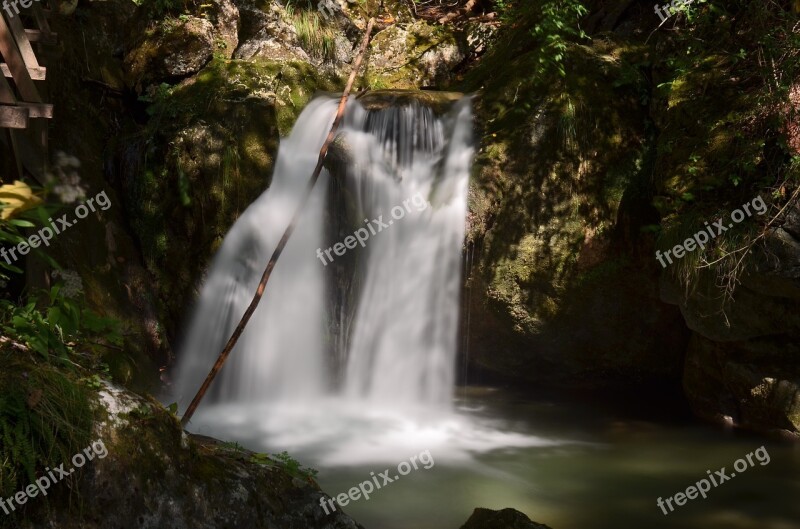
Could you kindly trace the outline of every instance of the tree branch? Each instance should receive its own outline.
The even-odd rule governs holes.
[[[334,138],[343,118],[348,97],[354,83],[370,38],[370,34],[374,24],[374,19],[370,18],[357,57],[339,104],[336,116],[330,131],[319,153],[318,161],[307,187],[304,195],[293,215],[292,219],[274,251],[265,269],[253,299],[241,319],[226,345],[189,406],[181,421],[183,427],[189,422],[209,387],[229,356],[262,298],[265,288],[276,263],[294,230],[296,224],[299,219],[322,169],[330,145]]]

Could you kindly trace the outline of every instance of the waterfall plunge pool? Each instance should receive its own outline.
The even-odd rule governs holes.
[[[653,421],[598,403],[537,398],[498,389],[472,387],[455,399],[454,413],[368,408],[361,402],[333,398],[259,406],[232,404],[202,407],[188,428],[193,432],[235,442],[251,450],[273,453],[287,451],[304,465],[318,469],[317,480],[324,491],[333,497],[390,468],[393,477],[398,464],[427,449],[436,464],[426,471],[422,466],[370,495],[370,499],[351,502],[343,509],[367,529],[458,529],[476,507],[517,509],[554,529],[660,528],[705,529],[800,529],[800,451],[791,445],[765,442],[763,438],[727,432],[683,418]],[[706,477],[706,470],[731,469],[735,460],[765,445],[771,462],[750,469],[665,516],[656,504],[657,497],[667,498]]]
[[[426,450],[434,460],[433,468],[415,470],[364,499],[347,504],[345,511],[369,529],[457,529],[476,507],[514,508],[555,529],[658,528],[711,529],[799,529],[800,454],[783,445],[768,444],[771,463],[751,469],[665,516],[655,502],[685,490],[712,471],[727,466],[764,444],[761,439],[730,435],[689,420],[653,420],[654,406],[637,415],[620,416],[618,407],[605,408],[593,399],[568,400],[515,395],[507,391],[473,387],[454,400],[462,258],[470,167],[474,148],[470,99],[462,98],[443,116],[418,101],[392,105],[375,108],[351,100],[344,120],[339,161],[324,170],[268,286],[265,297],[188,429],[262,452],[288,452],[304,465],[319,469],[318,481],[327,494],[336,496]],[[335,112],[336,98],[319,97],[302,112],[289,138],[282,141],[271,187],[248,208],[229,232],[210,270],[180,353],[174,399],[183,410],[210,368],[249,303],[266,262],[300,200]],[[433,206],[414,213],[325,268],[320,265],[315,252],[382,214],[418,192]]]

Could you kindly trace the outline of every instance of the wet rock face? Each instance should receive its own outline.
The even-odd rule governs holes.
[[[694,223],[693,215],[708,219],[723,203],[740,204],[737,188],[752,197],[778,174],[794,170],[783,162],[759,167],[752,180],[730,182],[731,162],[772,159],[773,149],[762,141],[770,124],[740,136],[721,116],[729,116],[733,101],[747,115],[770,115],[770,111],[725,78],[714,51],[704,50],[703,66],[691,67],[670,81],[672,88],[665,96],[653,88],[663,81],[668,53],[685,54],[683,46],[671,49],[671,38],[648,47],[633,37],[653,14],[626,3],[593,2],[585,28],[603,28],[612,37],[567,49],[564,79],[538,70],[530,36],[513,29],[526,27],[522,21],[501,28],[498,42],[465,77],[470,89],[482,90],[475,103],[483,138],[471,184],[466,259],[471,271],[463,310],[469,323],[468,360],[477,368],[526,384],[618,390],[637,382],[637,396],[653,395],[651,380],[682,388],[697,415],[760,431],[797,432],[799,376],[796,345],[800,338],[800,209],[785,213],[785,219],[760,238],[761,221],[742,228],[741,238],[760,237],[736,286],[735,300],[721,311],[719,280],[724,279],[726,262],[710,267],[709,278],[687,259],[666,270],[654,261],[656,246]],[[791,118],[785,132],[790,151],[796,136]],[[695,156],[706,165],[697,173],[691,163]],[[798,90],[790,88],[790,99],[796,107]],[[781,150],[774,160],[788,160],[787,153]]]
[[[160,150],[150,157],[152,161],[147,170],[136,170],[136,164],[125,164],[122,168],[126,175],[122,181],[128,196],[150,197],[158,206],[149,210],[140,207],[141,202],[133,202],[129,214],[143,249],[143,257],[152,275],[151,285],[160,304],[160,320],[169,333],[176,332],[188,307],[193,303],[194,289],[227,231],[243,210],[267,187],[277,151],[279,134],[274,102],[267,94],[259,97],[241,87],[234,72],[208,66],[198,81],[175,91],[163,105],[165,116],[160,127],[153,132]]]
[[[665,299],[678,305],[694,335],[688,349],[683,379],[686,394],[695,412],[702,417],[760,431],[781,432],[800,438],[800,344],[800,225],[800,204],[787,213],[782,223],[769,231],[763,245],[754,246],[754,258],[734,294],[735,301],[720,309],[718,297],[696,295],[686,300],[678,296],[674,285],[666,284],[663,291]]]
[[[373,90],[357,96],[360,103],[366,110],[380,110],[391,107],[408,105],[416,103],[431,108],[437,116],[442,116],[452,109],[454,103],[463,98],[464,94],[456,92],[404,90]]]
[[[527,384],[586,389],[640,389],[658,381],[678,385],[689,333],[678,309],[659,300],[658,270],[649,250],[654,239],[640,227],[659,222],[640,190],[649,182],[644,109],[635,99],[639,87],[614,87],[615,69],[612,51],[596,43],[591,47],[572,48],[569,83],[550,82],[535,88],[536,94],[523,95],[536,59],[529,52],[520,57],[521,64],[498,72],[497,59],[486,64],[486,77],[480,78],[485,90],[476,98],[478,126],[484,129],[471,183],[467,254],[472,267],[464,309],[469,319],[469,360],[478,367]],[[564,135],[566,123],[574,123],[574,136]],[[522,110],[515,101],[536,101]]]

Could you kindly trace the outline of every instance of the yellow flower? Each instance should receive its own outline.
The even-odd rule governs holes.
[[[42,200],[34,194],[31,188],[24,182],[18,180],[11,184],[0,186],[0,202],[4,208],[0,212],[0,219],[6,220],[17,214],[41,204]]]

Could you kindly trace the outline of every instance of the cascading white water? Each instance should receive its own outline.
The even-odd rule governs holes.
[[[371,110],[353,99],[348,105],[341,133],[329,155],[330,171],[324,170],[300,221],[274,271],[261,302],[235,349],[189,425],[193,431],[240,442],[251,449],[266,451],[288,450],[306,462],[331,468],[392,460],[425,450],[435,451],[437,459],[470,460],[472,453],[506,447],[551,444],[537,437],[501,431],[476,408],[452,409],[468,178],[473,153],[471,101],[465,97],[440,118],[428,107],[413,102]],[[282,142],[271,187],[249,207],[228,234],[208,276],[179,357],[175,388],[181,411],[185,409],[248,305],[265,265],[289,221],[306,186],[336,110],[336,99],[320,96],[302,112],[290,137]],[[336,253],[336,245],[358,230],[369,236],[363,244]]]
[[[307,401],[336,390],[353,401],[382,406],[421,405],[445,408],[450,405],[454,383],[462,245],[464,234],[469,167],[473,152],[470,102],[466,97],[444,118],[436,117],[431,109],[416,103],[369,112],[351,98],[342,131],[350,160],[342,174],[356,190],[356,208],[368,221],[382,219],[385,225],[362,245],[346,251],[357,254],[360,287],[353,303],[354,312],[346,344],[343,384],[332,383],[326,344],[339,337],[326,336],[326,269],[315,253],[323,245],[326,196],[330,175],[324,170],[307,207],[273,273],[261,303],[210,392],[207,403]],[[334,116],[337,100],[320,96],[302,112],[290,137],[281,145],[271,187],[249,207],[229,232],[212,266],[179,357],[180,361],[176,381],[182,410],[194,394],[250,302],[263,269],[300,200]]]
[[[450,116],[443,121],[435,117],[430,109],[414,105],[377,111],[370,115],[362,133],[348,136],[355,167],[367,169],[354,171],[362,192],[359,197],[362,209],[394,223],[371,241],[348,359],[345,386],[348,395],[385,405],[407,405],[450,406],[453,391],[459,302],[461,249],[464,233],[469,166],[472,155],[471,114],[468,99],[454,107]],[[431,198],[431,206],[421,211],[417,208],[406,214],[402,205],[414,196]]]
[[[275,268],[265,296],[209,393],[209,401],[261,401],[280,398],[299,399],[313,398],[323,392],[325,377],[322,352],[323,306],[320,299],[323,291],[322,270],[311,249],[320,245],[322,229],[322,191],[328,180],[327,172],[321,176],[303,216]],[[252,299],[265,265],[297,207],[317,160],[314,146],[320,147],[333,120],[336,103],[327,99],[318,99],[311,103],[299,118],[293,133],[283,144],[276,163],[272,185],[240,217],[227,236],[212,265],[179,357],[181,361],[176,380],[182,410],[188,404]]]

